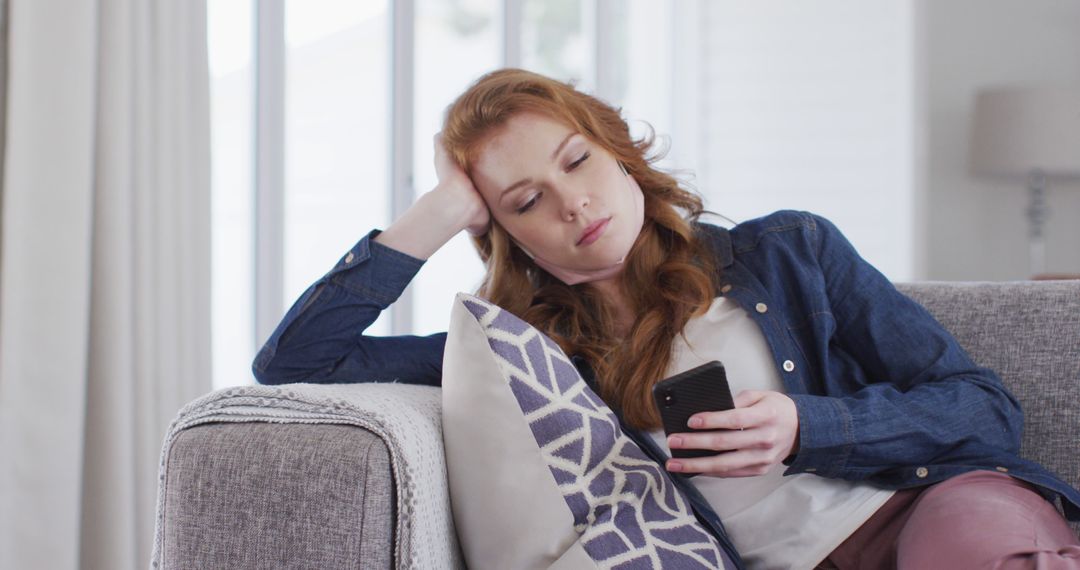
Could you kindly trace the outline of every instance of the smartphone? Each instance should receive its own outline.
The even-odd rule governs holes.
[[[652,388],[653,398],[661,416],[665,434],[681,433],[710,430],[698,430],[688,427],[687,422],[692,415],[705,411],[721,411],[735,408],[724,366],[720,361],[714,360],[658,382]],[[712,456],[724,452],[702,449],[671,449],[672,458],[690,458]]]

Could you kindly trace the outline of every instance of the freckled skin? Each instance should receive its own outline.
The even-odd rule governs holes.
[[[573,270],[586,271],[610,267],[623,258],[636,240],[641,227],[633,222],[634,204],[628,183],[640,192],[632,177],[624,175],[615,158],[602,147],[579,134],[570,139],[553,161],[551,155],[567,136],[576,132],[568,126],[539,114],[523,113],[512,118],[481,146],[478,158],[472,166],[471,178],[498,223],[531,252],[550,263]],[[575,245],[588,223],[608,217],[612,218],[600,239],[585,247]],[[502,190],[527,177],[533,182],[503,197]],[[518,209],[535,199],[529,209],[519,214]]]

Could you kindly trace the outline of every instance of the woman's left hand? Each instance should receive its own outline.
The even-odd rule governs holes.
[[[732,410],[696,413],[689,421],[699,418],[704,422],[699,426],[691,426],[697,430],[711,430],[706,432],[675,433],[668,437],[669,448],[704,449],[727,452],[714,456],[685,459],[669,459],[666,466],[671,472],[693,472],[720,477],[742,477],[762,475],[791,455],[798,451],[799,422],[795,402],[785,394],[774,391],[745,390],[735,396],[734,401],[736,408]]]

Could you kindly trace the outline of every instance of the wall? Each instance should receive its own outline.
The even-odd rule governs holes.
[[[672,148],[676,166],[695,170],[697,186],[707,198],[707,206],[739,221],[780,208],[802,208],[833,218],[865,257],[893,280],[1012,280],[1029,278],[1025,188],[1015,184],[973,178],[967,171],[968,140],[974,95],[979,87],[999,84],[1080,82],[1080,0],[1036,0],[1022,3],[1005,0],[891,0],[869,4],[847,1],[755,3],[719,0],[681,4],[675,19],[686,33],[677,34],[675,113]],[[1080,273],[1080,182],[1048,190],[1047,272]]]
[[[739,221],[785,208],[810,210],[828,217],[843,231],[859,252],[891,279],[901,281],[915,279],[920,262],[917,236],[922,234],[918,182],[916,74],[915,59],[916,21],[913,0],[886,0],[870,3],[842,0],[760,3],[727,0],[700,3],[697,21],[703,23],[697,57],[701,64],[696,101],[675,104],[693,117],[675,124],[690,122],[698,127],[697,184],[707,199],[707,207]]]
[[[925,78],[926,129],[928,230],[926,278],[945,280],[1012,280],[1029,278],[1026,209],[1028,196],[1022,187],[972,178],[966,171],[968,139],[974,94],[980,86],[1004,83],[1043,83],[1080,82],[1080,2],[1073,0],[1031,0],[1020,3],[1008,0],[920,0]],[[1052,212],[1046,228],[1048,272],[1080,273],[1080,183],[1050,188],[1047,199]]]

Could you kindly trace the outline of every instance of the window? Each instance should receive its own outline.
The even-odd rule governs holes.
[[[253,383],[249,365],[265,334],[256,332],[255,319],[262,306],[281,317],[305,288],[331,268],[341,255],[372,228],[385,229],[394,218],[390,172],[404,160],[413,199],[436,186],[431,138],[440,129],[446,107],[479,75],[509,63],[576,83],[581,88],[623,107],[635,135],[644,134],[642,118],[664,133],[672,121],[670,80],[672,1],[552,0],[413,0],[397,4],[389,0],[283,0],[276,2],[207,1],[212,84],[214,387]],[[400,301],[400,315],[412,315],[397,326],[414,335],[447,330],[450,302],[457,291],[476,291],[483,269],[464,231],[430,258]],[[277,196],[257,187],[256,150],[278,145],[285,159],[275,167],[283,193]],[[411,17],[411,29],[396,41],[409,41],[409,55],[392,66],[394,18]],[[283,82],[266,81],[260,94],[255,70],[268,62],[285,73]],[[391,100],[391,84],[403,77],[411,79],[412,93],[403,107]],[[257,116],[256,100],[282,101],[279,117]],[[268,250],[276,258],[256,288],[257,256]],[[410,132],[392,133],[392,111],[409,113]],[[366,331],[375,335],[392,334],[386,313]],[[255,208],[260,201],[279,200],[280,219]],[[407,141],[410,157],[393,155],[391,137]],[[260,23],[279,37],[256,38]],[[260,121],[276,121],[281,124],[260,130]],[[266,245],[281,238],[280,252]]]
[[[586,8],[595,4],[584,0],[524,0],[521,41],[522,67],[556,78],[574,81],[584,89],[592,78],[588,77],[595,50],[583,28]]]
[[[212,345],[214,385],[218,387],[249,382],[251,362],[254,356],[253,243],[254,213],[252,169],[253,138],[252,121],[253,109],[252,4],[230,0],[211,0],[208,4],[208,45],[211,80],[212,192]]]
[[[464,2],[446,2],[442,0],[418,0],[416,8],[415,37],[415,82],[413,148],[414,193],[417,197],[433,188],[437,182],[433,162],[433,135],[441,129],[446,108],[467,86],[484,73],[501,66],[501,5],[497,0],[475,0]],[[413,306],[412,319],[414,334],[425,335],[448,330],[451,301],[458,291],[475,292],[483,276],[483,267],[466,232],[461,232],[429,259],[410,286]]]
[[[389,76],[387,50],[389,31],[388,2],[377,0],[287,0],[285,6],[285,139],[284,276],[282,315],[307,287],[334,266],[338,259],[371,228],[385,228],[391,220],[388,188]],[[386,314],[368,329],[373,334],[388,334],[389,328]]]

